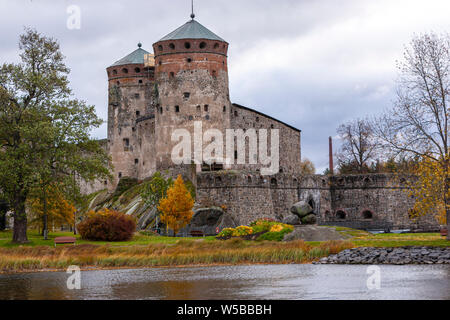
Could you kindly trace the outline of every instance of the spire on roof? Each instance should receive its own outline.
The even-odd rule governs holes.
[[[195,18],[194,9],[194,0],[191,0],[192,7],[192,11],[191,16],[190,16],[192,20]]]

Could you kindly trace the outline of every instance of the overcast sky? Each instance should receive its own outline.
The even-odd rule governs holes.
[[[229,60],[230,93],[232,102],[241,104],[277,118],[302,130],[302,157],[312,159],[320,174],[327,166],[328,136],[335,136],[338,125],[354,118],[375,114],[390,106],[395,98],[396,60],[401,59],[404,45],[408,44],[414,34],[432,31],[440,33],[450,31],[450,0],[213,0],[195,0],[196,20],[230,43]],[[70,80],[76,96],[96,106],[97,112],[103,119],[107,119],[107,77],[105,68],[137,48],[139,40],[147,51],[152,51],[152,44],[190,19],[190,0],[172,0],[168,1],[144,0],[107,1],[100,0],[0,0],[0,63],[17,61],[19,36],[25,26],[32,27],[45,34],[58,39],[71,71]],[[78,5],[81,11],[81,29],[67,29],[67,8],[71,5]],[[106,124],[92,134],[99,138],[106,138]]]

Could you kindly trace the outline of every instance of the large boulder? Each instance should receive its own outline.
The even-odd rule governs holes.
[[[315,224],[317,223],[317,219],[315,214],[309,214],[301,219],[302,224],[306,225],[310,225]]]
[[[293,225],[299,225],[301,224],[301,220],[300,219],[297,215],[293,215],[293,214],[284,218],[282,222],[286,224]]]
[[[189,235],[191,231],[202,231],[206,235],[216,235],[216,228],[219,228],[220,231],[226,228],[234,228],[238,226],[231,215],[226,212],[221,208],[217,207],[211,207],[209,208],[202,208],[194,210],[194,214],[192,219],[189,225],[181,230],[180,233],[181,234]]]
[[[304,201],[300,201],[292,206],[291,209],[291,213],[298,216],[300,218],[306,217],[308,215],[312,213],[313,213],[313,209],[308,203]]]

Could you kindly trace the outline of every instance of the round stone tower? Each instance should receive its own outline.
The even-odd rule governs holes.
[[[153,154],[153,150],[149,152],[144,151],[142,139],[147,140],[154,136],[154,119],[155,97],[154,66],[150,65],[145,61],[152,61],[152,55],[141,47],[140,42],[136,50],[107,68],[109,88],[108,109],[108,139],[109,153],[112,158],[115,174],[113,186],[123,177],[139,178],[148,171],[154,171],[155,167],[154,159],[146,161],[142,158],[144,153]],[[153,142],[144,141],[144,147]],[[147,124],[150,120],[153,124]]]
[[[225,135],[225,129],[230,128],[230,119],[231,105],[229,95],[227,60],[228,43],[199,23],[192,16],[191,20],[171,33],[164,37],[153,45],[155,56],[155,77],[158,88],[159,103],[156,109],[156,164],[157,170],[163,170],[184,167],[175,165],[170,157],[173,147],[179,143],[171,141],[173,131],[177,129],[188,129],[193,139],[194,123],[197,128],[201,122],[203,132],[209,129],[220,129]],[[196,171],[200,170],[202,163],[196,163]],[[191,147],[193,159],[194,147],[193,141]],[[204,141],[204,145],[208,145],[208,141]]]

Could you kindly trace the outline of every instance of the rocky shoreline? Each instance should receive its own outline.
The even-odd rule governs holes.
[[[450,247],[409,247],[387,248],[363,247],[359,248],[347,249],[337,254],[326,257],[314,263],[317,264],[391,264],[395,265],[418,264],[450,264]]]

